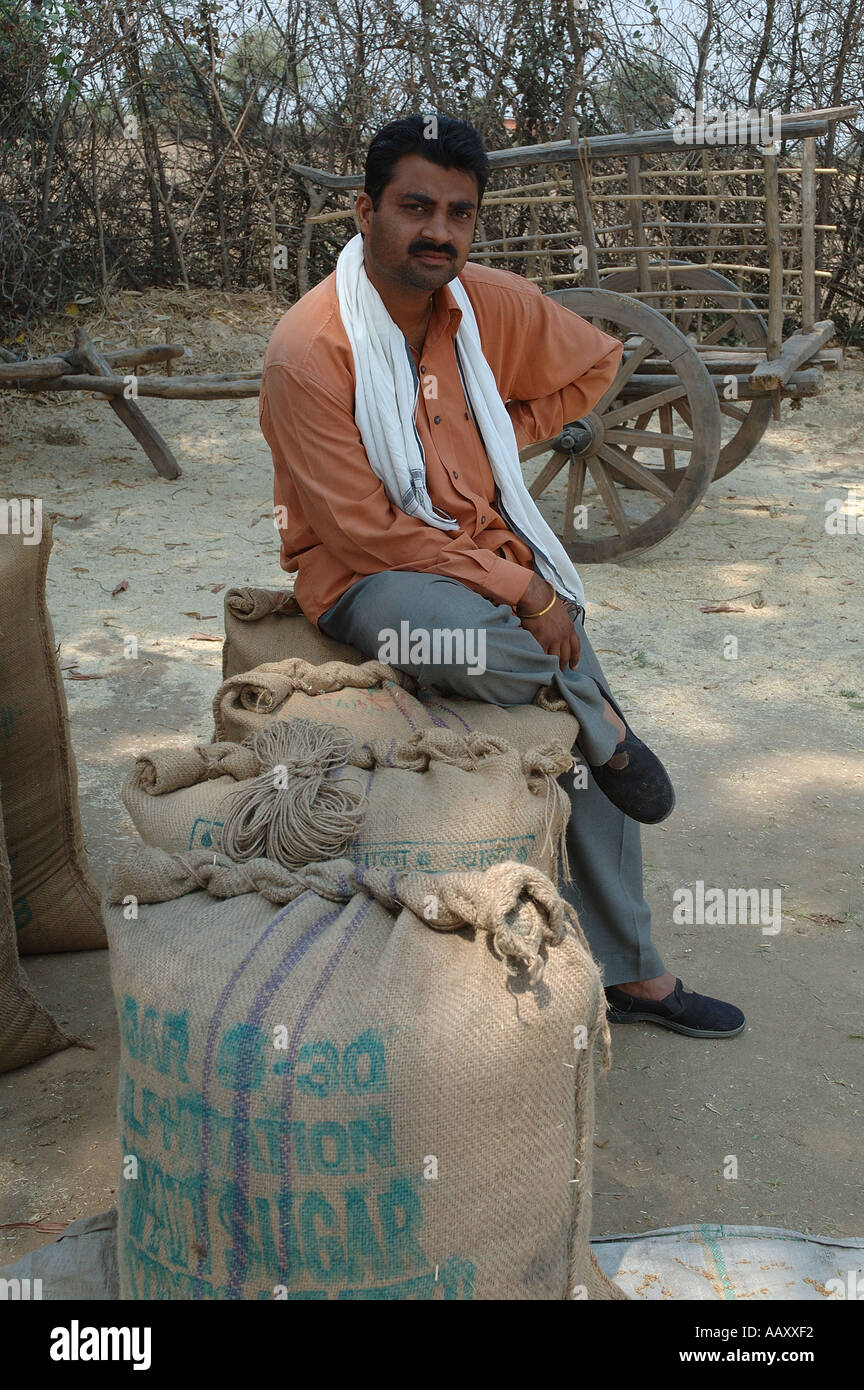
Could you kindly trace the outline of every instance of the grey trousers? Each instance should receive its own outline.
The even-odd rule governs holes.
[[[581,729],[574,757],[598,765],[612,756],[618,735],[614,726],[603,717],[603,701],[596,680],[609,690],[603,673],[579,620],[580,657],[577,669],[561,671],[557,658],[547,655],[508,605],[496,605],[454,579],[414,572],[386,571],[359,580],[318,620],[321,630],[336,640],[354,646],[370,658],[378,658],[384,629],[399,631],[401,622],[428,631],[443,628],[485,633],[485,672],[470,674],[468,665],[391,662],[417,679],[419,683],[462,698],[483,700],[503,706],[531,703],[539,687],[553,683],[580,721]],[[604,970],[605,985],[655,978],[664,972],[663,962],[650,936],[650,911],[643,895],[640,826],[613,806],[596,785],[588,765],[586,777],[577,778],[573,771],[560,777],[572,805],[566,840],[573,882],[559,889],[575,909],[595,957]]]

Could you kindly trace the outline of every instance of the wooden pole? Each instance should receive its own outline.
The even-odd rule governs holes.
[[[809,136],[802,143],[801,189],[800,194],[801,217],[802,331],[808,333],[812,332],[818,314],[815,242],[816,190],[816,140]]]
[[[598,287],[600,283],[595,228],[587,179],[584,165],[580,159],[576,157],[570,164],[573,197],[578,221],[581,244],[586,248],[586,265],[582,275],[582,282],[585,286]],[[570,140],[573,145],[577,145],[579,140],[579,125],[577,117],[571,117],[570,122]]]
[[[337,220],[343,217],[353,216],[353,209],[343,214],[333,214],[317,217],[328,197],[327,189],[306,181],[306,186],[309,205],[306,212],[296,260],[298,295],[303,296],[309,289],[309,263],[312,235],[312,225],[314,221]]]
[[[766,246],[768,253],[769,284],[768,323],[768,357],[772,358],[779,355],[782,342],[783,312],[782,304],[783,290],[783,253],[779,207],[779,186],[777,168],[777,154],[767,153],[763,157],[764,175]]]
[[[109,405],[141,445],[160,475],[170,479],[181,477],[181,470],[171,450],[157,430],[153,427],[133,400],[109,397]],[[75,331],[75,351],[78,362],[97,377],[112,377],[113,373],[105,359],[97,350],[84,329],[78,326]]]
[[[239,399],[257,396],[260,391],[260,373],[251,372],[243,374],[196,378],[180,376],[169,377],[141,377],[137,386],[137,394],[141,397],[156,397],[165,399],[200,400]],[[34,393],[41,391],[75,391],[99,393],[126,405],[130,402],[120,401],[126,388],[123,377],[76,373],[65,376],[49,383],[24,383],[22,388]]]
[[[642,213],[642,204],[643,192],[640,179],[641,161],[639,153],[628,155],[626,162],[627,170],[627,184],[629,197],[628,210],[635,248],[641,247],[645,240]],[[642,291],[651,289],[651,279],[650,258],[648,254],[637,249],[635,252],[639,287]],[[635,122],[631,114],[625,118],[625,130],[629,133],[634,132]]]
[[[515,147],[487,152],[491,168],[498,169],[524,165],[558,164],[582,158],[599,159],[625,156],[636,153],[653,154],[662,152],[680,154],[681,146],[672,129],[666,128],[592,136],[580,140],[577,148],[574,140],[552,141],[533,146]],[[782,113],[783,139],[796,139],[804,136],[825,134],[831,122],[857,117],[859,106],[851,105],[800,113]],[[299,176],[334,190],[359,190],[364,184],[364,174],[338,175],[292,163],[288,168]],[[760,133],[755,121],[748,128],[748,135],[755,140]]]

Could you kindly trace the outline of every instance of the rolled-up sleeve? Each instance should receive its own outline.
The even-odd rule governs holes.
[[[513,300],[516,317],[511,341],[522,346],[510,359],[507,405],[519,447],[553,438],[568,423],[588,414],[615,378],[624,351],[621,341],[600,331],[576,313],[532,287],[526,286],[526,291]]]

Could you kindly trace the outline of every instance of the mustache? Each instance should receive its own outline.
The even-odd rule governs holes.
[[[423,241],[412,244],[409,250],[409,254],[420,254],[427,252],[446,255],[454,259],[457,255],[457,249],[450,244],[439,246]]]

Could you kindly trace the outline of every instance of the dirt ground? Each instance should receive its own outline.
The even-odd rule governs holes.
[[[586,568],[589,634],[631,724],[663,756],[677,786],[678,808],[666,824],[645,830],[646,889],[665,963],[690,986],[737,1002],[748,1014],[748,1032],[733,1041],[695,1041],[647,1025],[613,1029],[613,1067],[600,1087],[594,1192],[594,1235],[705,1221],[781,1226],[824,1235],[864,1236],[861,1190],[864,885],[864,627],[860,590],[864,567],[864,376],[860,354],[850,354],[845,370],[826,376],[826,392],[773,425],[753,456],[710,490],[703,505],[668,541],[637,560]],[[119,796],[123,778],[137,752],[177,740],[209,739],[221,657],[220,638],[224,588],[239,584],[285,587],[271,516],[271,465],[253,400],[211,403],[143,401],[145,411],[170,442],[184,470],[178,482],[162,481],[102,399],[58,396],[5,401],[0,424],[0,493],[35,492],[57,516],[47,592],[62,659],[93,680],[66,679],[85,839],[97,882],[133,831]],[[50,1011],[96,1050],[72,1049],[0,1078],[0,1265],[53,1238],[9,1223],[73,1219],[114,1204],[118,1157],[114,1134],[116,1035],[106,952],[25,959],[27,974]],[[91,332],[108,347],[173,339],[191,348],[183,371],[256,366],[276,317],[262,297],[154,293],[122,295]],[[676,925],[673,892],[699,880],[707,886],[782,889],[782,931],[767,936],[759,925]],[[827,535],[825,501],[849,488],[848,514],[855,513],[857,486],[861,534]],[[124,636],[136,635],[140,658],[124,660]],[[703,613],[702,606],[726,600],[735,612]],[[723,657],[727,637],[738,637],[738,659]],[[737,1158],[738,1179],[723,1178],[730,1156]]]

